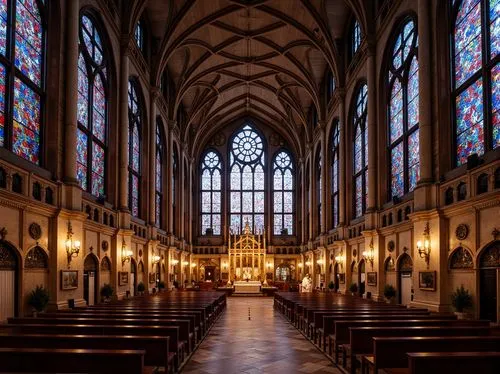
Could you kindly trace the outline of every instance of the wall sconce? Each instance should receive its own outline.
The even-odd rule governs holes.
[[[68,264],[68,268],[69,268],[71,261],[73,257],[77,257],[79,253],[81,245],[80,241],[76,240],[73,241],[73,233],[71,223],[72,222],[68,221],[68,226],[67,239],[65,244],[66,246],[67,258]]]
[[[189,262],[187,261],[182,261],[182,265],[185,266],[189,265]]]
[[[423,244],[421,240],[417,241],[417,246],[418,252],[420,257],[424,259],[427,265],[427,268],[429,268],[430,256],[431,247],[430,244],[430,231],[429,224],[427,221],[423,234]]]
[[[271,269],[271,263],[269,262],[267,262],[267,268],[270,269]]]
[[[301,268],[303,267],[303,265],[300,261],[300,263],[298,263],[298,267]]]
[[[172,259],[171,262],[172,265],[175,266],[180,262],[176,259]]]
[[[342,265],[343,263],[343,251],[342,248],[339,254],[335,256],[335,261],[340,264]]]
[[[369,245],[369,250],[365,250],[362,254],[366,261],[370,262],[372,268],[373,270],[374,256],[374,250],[373,239],[371,239],[371,241]]]
[[[317,262],[317,264],[322,265],[324,264],[324,260],[322,259],[318,259]]]
[[[122,241],[121,256],[122,266],[123,266],[125,262],[130,262],[130,260],[132,256],[132,251],[129,249],[127,249],[125,240],[123,237]]]
[[[191,265],[191,268],[195,268],[196,267],[196,263],[191,263],[190,267]]]
[[[310,266],[311,264],[311,262],[310,261],[306,261],[305,264],[306,266]]]
[[[222,266],[224,270],[227,270],[228,267],[227,262],[224,261]]]

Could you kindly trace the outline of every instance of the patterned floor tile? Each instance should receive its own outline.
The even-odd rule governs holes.
[[[250,374],[265,373],[312,373],[316,374],[327,373],[339,374],[342,372],[337,368],[273,308],[273,300],[269,298],[261,298],[244,297],[240,298],[229,298],[227,304],[227,310],[216,323],[206,338],[183,369],[182,374],[206,374],[219,373],[223,374],[244,373]]]

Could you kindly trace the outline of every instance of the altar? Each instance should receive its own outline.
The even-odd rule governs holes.
[[[261,282],[259,281],[235,281],[234,284],[234,293],[236,294],[240,293],[249,294],[259,294],[261,291]]]

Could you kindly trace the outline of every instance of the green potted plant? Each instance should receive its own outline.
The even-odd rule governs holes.
[[[335,287],[335,285],[333,281],[330,281],[328,285],[329,290],[330,290],[332,293]]]
[[[145,290],[145,286],[143,282],[139,282],[139,285],[138,283],[137,288],[138,294],[142,296],[143,295]]]
[[[29,296],[28,303],[33,309],[33,316],[36,317],[38,313],[43,312],[48,304],[50,298],[47,290],[41,285],[37,285],[35,289],[31,292]]]
[[[163,281],[159,281],[158,284],[158,288],[161,293],[165,288],[165,282]]]
[[[469,291],[465,289],[463,285],[462,285],[454,291],[451,296],[451,302],[453,307],[456,311],[455,313],[459,319],[467,319],[468,315],[469,314],[464,311],[472,307],[473,303],[472,297],[469,292]]]
[[[106,284],[103,285],[100,290],[100,294],[102,298],[105,303],[110,301],[112,296],[113,296],[114,290],[112,286],[111,285],[106,283]]]
[[[349,287],[349,290],[351,293],[353,297],[358,291],[358,287],[357,283],[351,283]]]
[[[384,287],[383,293],[385,298],[386,298],[387,303],[391,304],[393,299],[396,295],[396,289],[390,284],[386,284]]]

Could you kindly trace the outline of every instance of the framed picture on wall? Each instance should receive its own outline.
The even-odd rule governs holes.
[[[119,286],[127,285],[129,282],[129,273],[127,272],[119,272],[118,277],[119,282]]]
[[[419,272],[419,289],[424,290],[435,291],[436,289],[436,271],[425,271],[423,272]]]
[[[154,273],[149,273],[149,283],[152,284],[156,282],[156,274]]]
[[[61,270],[61,290],[70,290],[77,289],[78,287],[78,270]]]
[[[345,284],[345,273],[339,273],[338,275],[339,283],[341,284]]]
[[[372,286],[376,286],[377,284],[377,272],[367,272],[367,284]]]

